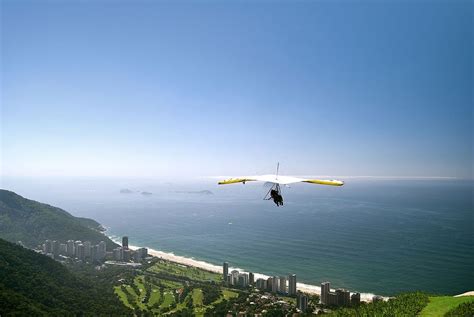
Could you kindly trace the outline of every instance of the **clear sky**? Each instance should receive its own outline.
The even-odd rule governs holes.
[[[297,175],[443,176],[472,178],[473,116],[472,112],[473,62],[473,1],[194,1],[25,1],[1,0],[1,7],[1,108],[1,171],[4,176],[106,176],[159,178],[249,174],[273,172],[277,161],[281,163],[281,173]]]

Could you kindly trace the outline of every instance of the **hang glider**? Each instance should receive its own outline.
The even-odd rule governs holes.
[[[315,184],[336,186],[340,186],[344,185],[344,181],[334,180],[310,179],[299,178],[290,176],[280,176],[274,175],[268,174],[270,175],[253,176],[238,178],[232,178],[221,181],[217,184],[221,185],[239,183],[243,183],[255,181],[269,182],[274,184],[287,185],[301,182]]]
[[[270,174],[268,175],[252,176],[237,178],[231,178],[218,182],[219,185],[233,184],[238,183],[255,182],[259,181],[273,184],[269,191],[267,193],[264,198],[266,200],[272,199],[278,207],[283,205],[283,198],[282,198],[280,185],[288,186],[289,184],[300,183],[300,182],[314,184],[334,186],[343,186],[345,182],[338,180],[310,179],[293,177],[291,176],[284,176],[278,175],[279,169],[279,162],[277,166],[277,171],[275,175]]]

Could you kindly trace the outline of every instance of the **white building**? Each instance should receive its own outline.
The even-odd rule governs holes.
[[[73,257],[75,254],[74,241],[72,240],[68,240],[67,243],[67,255],[71,257]]]
[[[238,275],[238,285],[242,287],[247,287],[249,284],[249,275],[246,273],[242,273]]]
[[[83,243],[85,252],[84,251],[85,257],[90,257],[91,255],[91,246],[92,246],[90,241],[86,241]]]
[[[266,280],[262,278],[258,278],[256,281],[256,287],[260,290],[266,290],[267,286],[267,282]]]
[[[274,293],[277,293],[279,290],[279,277],[275,276],[272,279],[272,290],[270,290]]]
[[[99,261],[104,260],[106,256],[106,243],[103,241],[102,241],[98,244],[98,248],[97,252],[98,252],[97,256]]]
[[[98,245],[96,245],[91,247],[91,256],[90,254],[91,261],[98,261],[98,247],[99,249]]]
[[[134,256],[135,261],[140,261],[148,256],[148,249],[146,248],[140,248],[136,250]]]
[[[84,260],[85,258],[85,249],[83,244],[82,243],[77,245],[76,244],[76,248],[77,252],[76,257],[81,260]]]
[[[232,283],[230,284],[234,285],[238,285],[238,283],[239,271],[235,270],[231,271],[232,279]]]
[[[67,255],[67,244],[62,244],[62,242],[59,246],[59,253],[62,255]]]
[[[122,247],[119,247],[115,248],[113,252],[113,256],[114,260],[118,261],[122,261],[123,257],[123,251]]]
[[[74,242],[74,253],[75,257],[78,257],[78,245],[82,244],[82,241],[78,240]]]
[[[60,243],[58,241],[54,240],[53,242],[52,240],[52,252],[55,257],[57,257],[58,256],[60,251],[59,249]]]

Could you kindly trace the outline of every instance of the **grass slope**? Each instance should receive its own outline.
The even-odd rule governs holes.
[[[47,239],[64,242],[70,239],[74,240],[91,241],[94,245],[101,241],[105,241],[109,250],[117,246],[112,240],[102,234],[100,224],[91,219],[85,218],[78,218],[59,208],[27,199],[10,191],[4,190],[0,190],[0,238],[16,243],[20,241],[26,246],[33,248],[41,244]]]
[[[193,290],[192,295],[194,310],[194,314],[197,316],[203,316],[205,311],[205,309],[203,306],[203,293],[201,289],[197,288],[196,288],[194,289]]]
[[[183,277],[191,279],[189,280],[202,281],[209,281],[220,282],[222,279],[222,275],[216,273],[210,272],[194,267],[190,267],[183,265],[165,261],[161,261],[148,270],[152,272],[169,274],[178,277]]]
[[[419,316],[422,317],[441,317],[451,310],[463,303],[474,302],[474,296],[453,297],[451,296],[438,296],[434,297],[429,297],[429,302],[427,306],[422,310]]]

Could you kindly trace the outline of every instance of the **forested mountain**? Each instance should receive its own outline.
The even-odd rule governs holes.
[[[131,311],[124,306],[114,294],[111,286],[95,281],[87,276],[79,275],[70,271],[63,265],[44,255],[0,239],[0,316],[15,315],[54,315],[58,316],[81,315],[103,315],[116,316],[131,315]]]
[[[42,243],[47,239],[56,240],[63,242],[70,239],[74,240],[91,241],[94,245],[101,241],[106,241],[108,251],[117,245],[111,240],[102,234],[100,230],[102,229],[99,223],[92,219],[75,217],[62,209],[27,199],[10,191],[4,190],[0,190],[0,238],[16,243],[20,240],[25,246],[33,248]]]

